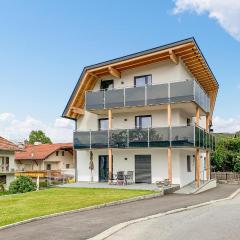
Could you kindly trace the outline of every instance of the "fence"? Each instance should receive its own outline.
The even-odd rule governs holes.
[[[211,172],[211,179],[216,179],[217,181],[234,182],[239,182],[240,184],[240,173],[236,172]]]

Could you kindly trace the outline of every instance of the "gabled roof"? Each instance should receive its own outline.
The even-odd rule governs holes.
[[[194,38],[189,38],[184,40],[183,40],[133,54],[111,60],[88,66],[84,68],[72,94],[62,115],[64,117],[73,119],[77,119],[80,115],[74,110],[77,108],[83,108],[84,104],[84,94],[86,90],[91,90],[98,79],[109,74],[115,76],[120,75],[122,71],[141,66],[166,60],[172,60],[174,63],[179,57],[186,67],[209,95],[211,104],[211,112],[213,112],[217,93],[219,85],[206,60],[196,42]]]
[[[26,147],[20,151],[17,151],[15,155],[15,159],[18,160],[43,160],[45,159],[53,153],[59,150],[67,150],[72,151],[73,147],[71,143],[60,143],[56,144],[48,144],[30,145],[26,145]]]
[[[8,140],[0,136],[0,150],[9,151],[14,151],[18,150],[18,149],[17,145],[16,145]]]

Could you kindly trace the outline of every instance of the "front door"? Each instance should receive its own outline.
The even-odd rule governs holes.
[[[108,181],[109,167],[108,155],[99,155],[99,182],[104,182]]]
[[[150,183],[152,182],[151,177],[151,155],[135,155],[135,182],[138,183]]]

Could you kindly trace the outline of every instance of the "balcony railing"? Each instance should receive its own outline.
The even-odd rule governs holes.
[[[210,101],[208,96],[206,93],[195,80],[188,80],[184,81],[178,82],[153,85],[149,85],[138,87],[133,87],[117,89],[93,91],[87,91],[85,94],[85,106],[86,110],[92,110],[109,109],[116,108],[137,106],[156,105],[170,103],[188,102],[195,101],[205,112],[209,112],[210,108]]]
[[[215,137],[204,130],[200,128],[193,126],[181,126],[177,127],[168,127],[146,128],[128,129],[124,129],[97,131],[74,132],[74,148],[77,149],[112,148],[135,148],[174,147],[196,147],[215,150]]]

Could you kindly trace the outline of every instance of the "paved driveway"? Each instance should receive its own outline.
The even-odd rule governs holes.
[[[178,208],[185,207],[199,203],[226,197],[235,191],[240,186],[236,185],[219,185],[218,187],[198,195],[185,195],[173,194],[154,199],[145,200],[114,206],[93,210],[65,215],[37,221],[14,227],[0,231],[0,240],[30,240],[34,239],[41,240],[77,240],[86,239],[94,236],[114,225],[122,222],[159,213]]]
[[[170,240],[174,239],[195,240],[216,240],[239,239],[240,227],[240,196],[237,196],[235,199],[228,201],[221,202],[211,205],[165,216],[133,224],[110,236],[107,240],[120,240],[124,239],[133,240]]]

